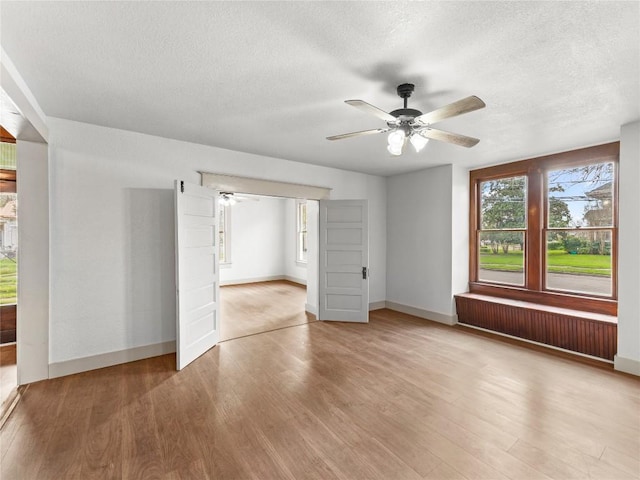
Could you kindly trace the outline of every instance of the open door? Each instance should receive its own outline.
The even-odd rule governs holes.
[[[217,235],[218,193],[208,188],[176,180],[175,186],[176,224],[176,275],[177,321],[176,336],[177,369],[180,370],[218,343],[219,336],[219,296]]]
[[[368,212],[366,200],[321,200],[319,220],[319,274],[320,278],[319,293],[319,320],[328,320],[368,323],[369,300],[368,259]]]

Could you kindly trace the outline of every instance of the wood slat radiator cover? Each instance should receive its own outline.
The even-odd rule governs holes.
[[[456,296],[456,304],[459,323],[475,326],[529,340],[613,361],[617,348],[617,324],[612,322],[604,322],[562,313],[547,311],[543,308],[528,308],[460,296]]]

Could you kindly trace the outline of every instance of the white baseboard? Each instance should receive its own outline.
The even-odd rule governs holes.
[[[614,369],[623,372],[638,376],[640,376],[640,361],[619,356],[615,354],[614,359]]]
[[[237,279],[222,281],[220,283],[221,286],[227,286],[254,283],[267,282],[271,281],[284,280],[290,281],[297,284],[306,285],[306,280],[286,275],[272,275],[274,276],[255,277],[251,278]]]
[[[175,341],[171,341],[143,346],[86,357],[49,364],[49,378],[54,378],[112,366],[162,355],[172,353],[176,351]]]
[[[306,303],[305,306],[305,311],[310,313],[316,316],[317,318],[318,314],[318,310],[315,306],[308,303]]]
[[[369,303],[369,311],[377,310],[381,309],[386,308],[386,304],[387,302],[383,300],[384,301],[373,302]]]
[[[286,279],[284,275],[275,275],[273,276],[269,276],[248,278],[228,280],[219,282],[221,286],[239,285],[243,284],[264,282],[280,280]]]
[[[295,283],[305,286],[307,285],[307,283],[306,279],[299,278],[290,276],[288,275],[284,275],[283,278],[285,280]]]
[[[393,302],[387,301],[384,303],[388,309],[415,316],[421,318],[449,325],[455,325],[457,322],[457,315],[448,315],[436,312],[434,312],[411,306],[409,306]]]

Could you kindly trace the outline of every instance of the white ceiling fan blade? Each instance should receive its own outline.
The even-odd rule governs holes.
[[[415,122],[425,125],[429,125],[445,119],[477,110],[485,107],[486,105],[481,99],[475,96],[470,96],[433,111],[419,116],[414,119]]]
[[[380,128],[376,129],[354,132],[348,133],[326,137],[328,141],[329,140],[337,140],[354,137],[372,134],[380,133],[384,133],[390,130],[389,128]]]
[[[441,130],[435,129],[429,127],[416,131],[421,135],[426,138],[442,141],[465,147],[469,148],[475,146],[479,141],[479,139],[449,132]]]
[[[344,102],[362,111],[373,115],[387,122],[394,122],[398,119],[396,117],[368,103],[361,100],[347,100]]]

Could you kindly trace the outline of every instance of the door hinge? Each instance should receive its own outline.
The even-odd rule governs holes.
[[[362,267],[362,277],[363,279],[367,279],[368,277],[368,268],[366,267]]]
[[[180,184],[180,189],[181,193],[184,193],[184,181],[181,181]]]

